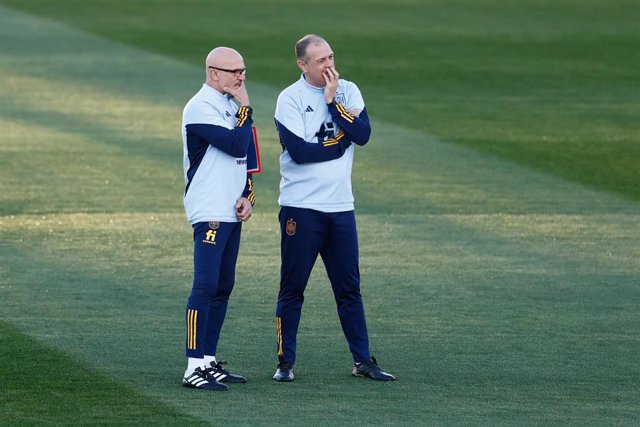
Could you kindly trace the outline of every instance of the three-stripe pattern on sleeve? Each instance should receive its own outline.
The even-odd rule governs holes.
[[[250,107],[245,106],[241,106],[238,111],[237,110],[236,116],[238,119],[236,125],[236,127],[241,127],[249,116],[251,112],[251,111]]]
[[[339,112],[341,117],[345,119],[348,122],[352,124],[356,117],[349,113],[343,105],[339,103],[335,103],[336,107]]]
[[[339,134],[332,138],[326,140],[321,143],[326,147],[338,144],[340,140],[341,139],[345,136],[344,132],[340,132]]]
[[[247,184],[249,192],[246,196],[246,197],[250,202],[252,206],[255,205],[256,197],[256,195],[253,189],[253,183],[252,179],[248,178],[247,180]]]

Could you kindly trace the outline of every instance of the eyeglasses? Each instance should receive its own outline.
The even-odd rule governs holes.
[[[208,66],[208,68],[226,72],[231,73],[236,77],[238,77],[246,73],[247,69],[247,67],[242,68],[238,69],[232,69],[234,70],[222,68],[212,66]]]

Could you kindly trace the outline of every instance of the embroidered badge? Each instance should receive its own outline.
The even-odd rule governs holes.
[[[291,219],[287,221],[286,228],[286,234],[290,236],[292,236],[295,234],[296,230],[296,222]]]
[[[216,244],[216,239],[217,231],[207,230],[207,234],[206,232],[205,239],[201,242],[205,243],[210,244]]]
[[[346,102],[345,96],[343,93],[339,92],[337,92],[334,98],[336,102],[344,105]]]
[[[220,222],[218,221],[210,221],[209,224],[209,228],[213,230],[217,230],[219,228],[220,224]]]

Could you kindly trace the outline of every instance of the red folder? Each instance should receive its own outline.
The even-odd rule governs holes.
[[[247,173],[254,174],[261,173],[262,171],[260,155],[258,139],[256,127],[252,126],[253,136],[253,140],[250,145],[248,150],[247,157]]]

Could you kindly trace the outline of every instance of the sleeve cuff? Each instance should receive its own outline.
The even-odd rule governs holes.
[[[242,117],[244,115],[251,116],[253,112],[253,110],[251,106],[241,106],[237,112],[235,116],[238,118]]]
[[[244,124],[247,119],[251,119],[253,110],[250,106],[241,106],[235,115],[238,120],[236,126],[236,127],[240,127]]]

